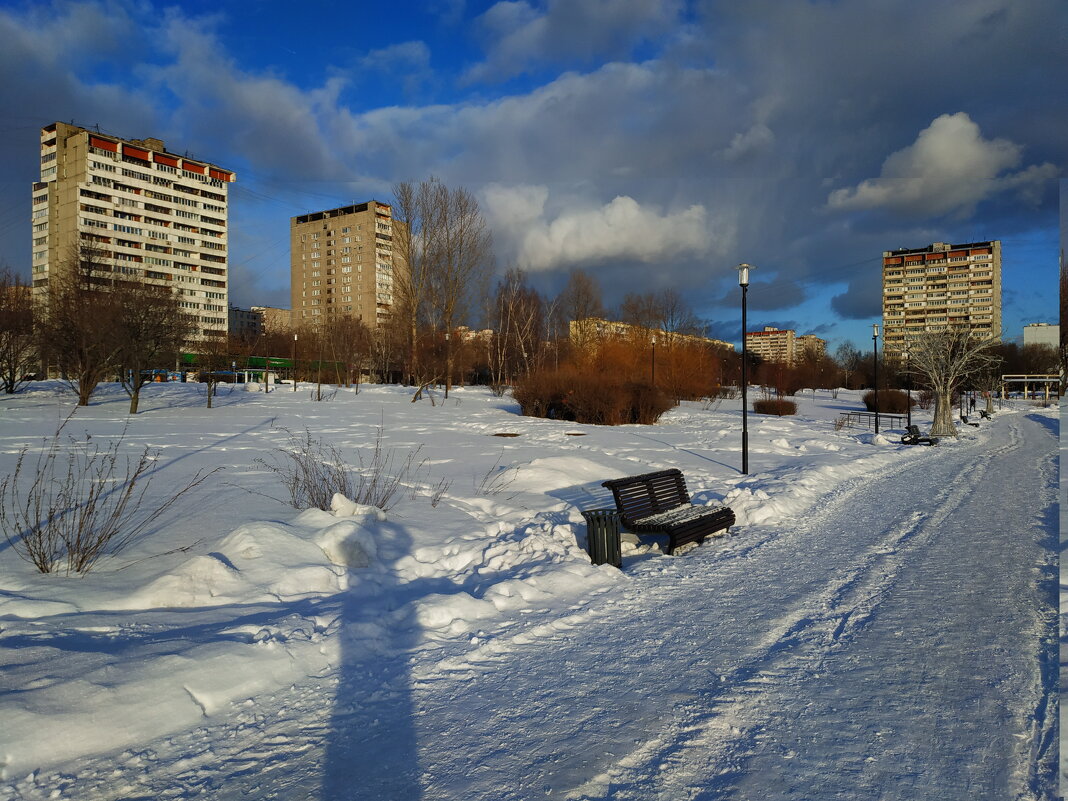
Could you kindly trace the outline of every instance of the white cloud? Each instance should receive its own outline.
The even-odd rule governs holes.
[[[1040,191],[1041,185],[1056,177],[1058,170],[1051,164],[1030,167],[1020,172],[1002,174],[1021,163],[1021,147],[1006,139],[984,139],[978,126],[965,112],[939,116],[920,133],[913,144],[892,154],[885,160],[879,177],[862,181],[856,187],[839,189],[831,193],[827,201],[830,208],[846,210],[885,209],[909,215],[952,215],[962,218],[971,217],[978,203],[1003,191],[1015,190],[1025,195]]]
[[[548,219],[544,209],[550,193],[545,186],[510,186],[492,185],[484,191],[487,213],[491,216],[495,229],[516,244],[517,266],[533,271],[545,271],[612,260],[660,263],[681,255],[692,255],[707,252],[711,245],[708,213],[703,205],[695,204],[674,213],[662,213],[655,207],[643,206],[629,196],[618,196],[605,205],[575,205]]]

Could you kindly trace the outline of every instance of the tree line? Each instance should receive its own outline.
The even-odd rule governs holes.
[[[29,286],[9,270],[0,270],[0,386],[9,394],[42,369],[61,375],[85,406],[100,381],[117,378],[130,396],[130,413],[137,413],[141,389],[156,369],[177,363],[183,350],[195,351],[195,367],[208,384],[208,406],[221,373],[236,363],[246,367],[253,357],[286,364],[293,380],[358,387],[360,381],[403,382],[419,389],[443,384],[446,394],[455,383],[489,384],[498,394],[530,374],[569,367],[587,370],[594,360],[616,372],[660,387],[675,400],[726,391],[740,381],[741,354],[707,343],[709,327],[674,289],[626,294],[616,309],[608,309],[594,277],[574,269],[562,291],[551,297],[536,290],[525,272],[513,267],[496,277],[492,238],[476,197],[463,187],[451,188],[433,178],[418,183],[404,182],[394,185],[394,254],[403,266],[394,272],[394,303],[389,317],[374,326],[350,316],[326,316],[319,324],[268,328],[254,335],[212,336],[173,287],[149,283],[112,262],[94,235],[86,234],[49,279],[46,304],[34,305]],[[754,380],[780,396],[806,388],[871,387],[876,370],[873,355],[846,343],[832,355],[806,352],[792,365],[764,364],[750,353]],[[1020,346],[983,340],[983,367],[951,368],[953,385],[997,372],[1044,373],[1057,371],[1067,350]],[[904,364],[879,357],[880,387],[903,386],[907,380]],[[607,338],[593,326],[575,323],[597,319],[625,323],[627,335]],[[931,337],[930,350],[951,350],[958,345]],[[925,374],[921,379],[933,391],[942,379]],[[922,377],[913,363],[913,378]]]

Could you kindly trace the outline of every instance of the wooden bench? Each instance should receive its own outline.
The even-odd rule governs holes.
[[[968,416],[961,415],[960,420],[963,424],[969,425],[975,427],[979,427],[979,423],[975,422],[970,422]]]
[[[981,418],[991,420],[993,419],[993,415],[985,410],[980,410],[979,413]]]
[[[901,437],[902,444],[924,444],[932,446],[938,443],[938,438],[927,437],[922,435],[918,426],[914,424],[907,427],[907,433]]]
[[[666,534],[669,539],[667,553],[672,555],[678,546],[691,542],[700,542],[719,531],[728,531],[735,522],[735,513],[727,506],[712,507],[692,505],[682,472],[675,468],[606,481],[601,484],[611,490],[623,525],[633,533]]]

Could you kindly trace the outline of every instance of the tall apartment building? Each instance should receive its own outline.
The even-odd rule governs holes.
[[[395,271],[406,269],[403,260],[393,247],[395,227],[405,223],[393,220],[390,205],[373,201],[299,216],[291,218],[291,290],[293,325],[318,324],[343,315],[361,319],[374,329],[390,317],[395,303]]]
[[[956,325],[968,325],[987,336],[1000,337],[1002,332],[1001,269],[1001,241],[994,240],[961,244],[935,243],[923,248],[883,251],[883,320],[885,353],[891,357],[904,351],[907,337]]]
[[[745,333],[747,351],[760,357],[765,361],[789,365],[793,365],[797,356],[796,341],[796,331],[789,329],[783,330],[770,326],[766,326],[762,331]]]
[[[57,121],[41,129],[41,180],[33,184],[32,201],[33,252],[32,269],[36,297],[43,299],[50,279],[60,276],[81,244],[93,243],[104,266],[116,273],[176,288],[188,315],[197,319],[198,336],[219,336],[227,333],[228,303],[228,185],[235,180],[234,172],[207,162],[168,152],[160,139],[126,140]]]

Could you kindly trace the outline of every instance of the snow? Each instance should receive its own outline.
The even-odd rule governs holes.
[[[653,426],[597,427],[520,417],[515,403],[480,388],[456,388],[432,405],[400,387],[341,389],[320,403],[302,391],[225,388],[210,411],[197,385],[146,386],[138,415],[129,419],[122,389],[104,384],[89,407],[75,410],[67,430],[105,440],[125,434],[124,450],[159,449],[149,496],[162,499],[203,470],[222,467],[128,547],[84,576],[42,575],[0,543],[0,798],[483,798],[914,797],[937,785],[941,797],[1049,797],[1052,605],[1043,594],[1056,532],[1056,411],[1006,403],[993,420],[931,448],[899,445],[900,431],[833,430],[839,413],[860,408],[859,392],[803,392],[796,417],[750,416],[750,475],[739,474],[740,402],[684,403]],[[669,467],[681,467],[696,504],[730,505],[738,517],[734,534],[666,557],[655,539],[624,536],[624,570],[589,564],[581,509],[612,506],[604,480]],[[387,511],[335,494],[329,509],[292,509],[279,477],[263,463],[305,429],[359,467],[380,436],[397,470],[413,457],[404,490]],[[73,409],[73,397],[57,384],[42,382],[0,402],[0,474],[11,473],[21,447],[38,447]],[[950,743],[902,745],[902,736],[944,737],[931,712],[943,699],[961,731]],[[999,623],[976,648],[972,634],[995,617]],[[938,671],[965,671],[971,678],[947,685]],[[895,782],[901,795],[878,795],[880,782]]]

